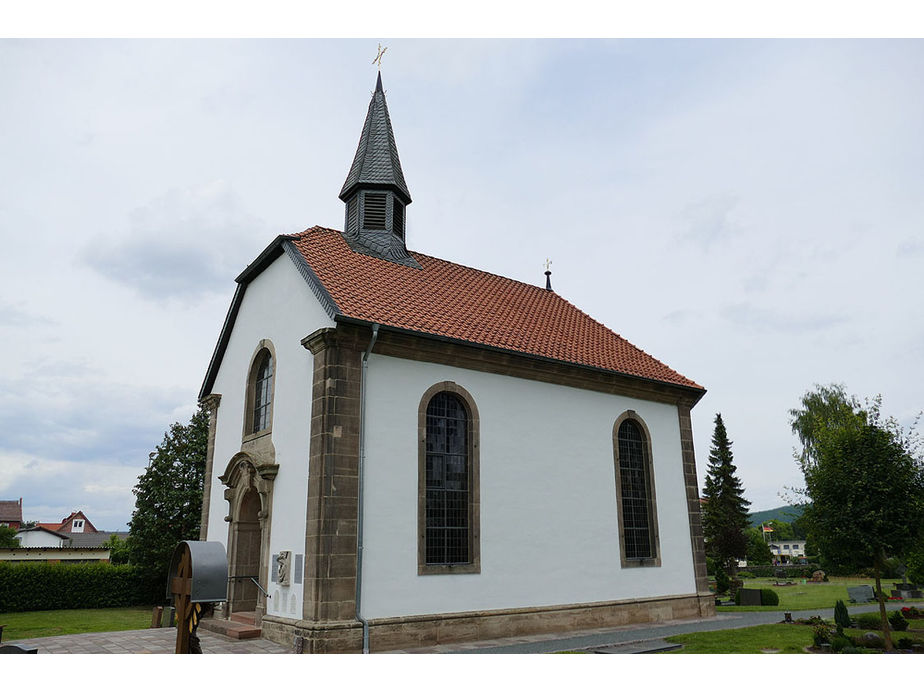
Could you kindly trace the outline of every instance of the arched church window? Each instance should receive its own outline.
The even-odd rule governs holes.
[[[442,383],[427,392],[421,402],[422,443],[419,488],[419,513],[420,537],[418,557],[419,573],[476,572],[480,570],[479,548],[478,461],[477,449],[478,429],[477,411],[469,394],[453,383]]]
[[[630,411],[617,420],[615,442],[617,499],[619,508],[619,542],[623,567],[646,565],[660,565],[650,440],[643,422]]]
[[[268,340],[262,340],[253,358],[249,375],[247,387],[247,397],[244,435],[248,436],[262,433],[272,428],[275,364],[274,350]]]

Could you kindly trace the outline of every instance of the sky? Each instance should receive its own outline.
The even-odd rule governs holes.
[[[801,482],[787,413],[815,383],[842,383],[859,398],[882,394],[884,412],[909,425],[921,409],[924,355],[924,89],[924,40],[709,40],[703,39],[385,40],[382,75],[400,157],[413,202],[406,214],[410,249],[542,286],[545,259],[550,258],[553,290],[616,332],[708,390],[693,412],[696,458],[702,487],[716,412],[723,416],[746,497],[755,511],[785,505]],[[125,530],[134,505],[133,486],[171,423],[189,421],[240,272],[277,236],[317,225],[342,228],[343,204],[337,197],[353,157],[375,80],[376,39],[45,40],[0,39],[0,418],[0,499],[23,499],[24,520],[54,522],[79,509],[101,530]]]

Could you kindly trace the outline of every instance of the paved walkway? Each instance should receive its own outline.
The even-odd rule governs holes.
[[[654,624],[643,624],[578,632],[456,644],[406,650],[399,652],[414,653],[524,654],[560,652],[564,651],[619,652],[647,651],[662,646],[663,638],[680,634],[741,628],[783,622],[784,611],[764,612],[720,612],[715,618],[671,621]],[[828,609],[817,609],[790,612],[793,620],[818,615],[833,622],[833,607]],[[869,605],[849,606],[848,611],[852,614],[878,610],[878,605],[874,603]],[[887,608],[896,608],[890,604]]]
[[[176,631],[173,627],[138,630],[79,634],[12,641],[3,640],[3,644],[14,644],[38,648],[38,654],[171,654],[175,652]],[[203,654],[288,654],[291,649],[261,638],[240,640],[199,629],[198,633]]]
[[[549,653],[576,650],[618,652],[629,652],[648,649],[666,637],[684,633],[733,629],[782,622],[784,611],[719,613],[715,618],[663,622],[576,632],[519,637],[394,651],[393,653],[437,653],[510,654]],[[152,629],[59,636],[4,642],[38,648],[39,654],[171,654],[175,648],[175,630],[171,628]],[[290,654],[293,649],[262,639],[238,640],[215,633],[199,630],[200,640],[204,654]],[[818,615],[833,620],[833,608],[792,612],[793,620]],[[851,614],[878,610],[877,604],[848,607]]]

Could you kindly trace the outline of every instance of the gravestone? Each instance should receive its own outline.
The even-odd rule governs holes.
[[[761,606],[761,591],[758,589],[739,589],[738,593],[740,596],[740,606]]]
[[[849,600],[852,602],[866,602],[874,600],[873,588],[868,585],[859,585],[861,586],[849,587],[847,588]]]

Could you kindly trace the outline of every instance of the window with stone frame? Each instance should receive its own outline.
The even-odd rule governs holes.
[[[420,574],[460,572],[480,572],[477,438],[478,434],[477,410],[468,392],[452,383],[442,383],[428,391],[422,400],[419,412],[421,433],[420,438],[419,520],[420,532],[418,566]]]
[[[246,434],[256,434],[271,428],[272,402],[274,387],[274,371],[275,365],[272,352],[267,348],[262,348],[254,359],[249,386],[248,425],[246,429]]]
[[[620,550],[623,567],[631,567],[660,565],[657,525],[650,442],[644,423],[634,415],[627,413],[617,423],[614,445],[615,451]]]

